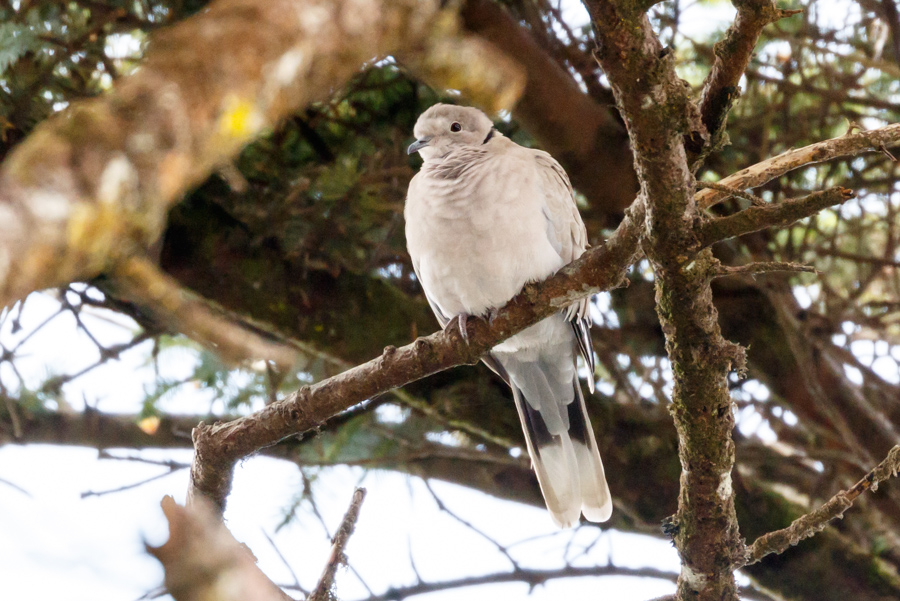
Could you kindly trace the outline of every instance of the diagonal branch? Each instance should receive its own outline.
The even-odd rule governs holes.
[[[780,554],[801,540],[812,537],[823,529],[831,520],[842,517],[845,511],[850,508],[857,497],[867,490],[877,490],[878,484],[900,473],[900,446],[894,446],[883,461],[849,489],[838,493],[816,510],[795,520],[786,528],[766,534],[758,538],[750,547],[744,565],[754,564],[769,554]]]
[[[382,356],[311,386],[306,386],[283,400],[271,404],[258,412],[225,424],[208,425],[200,424],[193,432],[195,451],[188,497],[206,496],[222,510],[230,491],[234,465],[239,459],[286,438],[317,427],[336,414],[374,396],[453,366],[476,363],[484,354],[503,340],[580,299],[620,285],[636,256],[643,217],[643,209],[638,205],[628,214],[614,234],[603,245],[590,250],[578,260],[543,282],[528,286],[499,312],[490,325],[482,320],[471,320],[467,345],[456,332],[438,332],[399,349],[387,346]]]
[[[782,18],[802,12],[798,10],[782,10],[777,8],[772,0],[732,0],[737,12],[734,22],[714,48],[715,61],[704,83],[700,101],[701,120],[709,137],[705,143],[699,135],[687,140],[687,149],[691,155],[689,161],[716,148],[723,134],[728,113],[740,94],[738,83],[748,65],[763,27]]]
[[[142,313],[149,314],[156,323],[183,334],[213,350],[226,362],[234,364],[254,360],[265,360],[272,363],[278,373],[284,373],[296,365],[303,355],[303,350],[267,330],[261,325],[253,323],[184,288],[173,278],[164,273],[148,259],[134,255],[122,261],[118,266],[110,284],[114,292],[126,298],[140,308]]]
[[[799,168],[839,158],[858,155],[867,152],[874,152],[900,145],[900,124],[893,124],[883,128],[851,134],[812,144],[802,148],[789,150],[779,155],[748,167],[729,176],[718,182],[721,186],[742,190],[758,187],[784,174]],[[706,209],[724,200],[732,194],[714,189],[703,189],[694,196],[699,208]]]
[[[349,507],[334,537],[331,553],[321,577],[313,591],[307,597],[308,601],[327,601],[334,598],[333,593],[335,578],[338,567],[347,563],[347,559],[344,551],[351,535],[353,534],[360,510],[366,494],[366,488],[356,488]]]
[[[825,208],[845,202],[856,197],[852,190],[840,187],[835,187],[827,190],[812,193],[799,199],[788,200],[778,204],[767,204],[763,206],[754,206],[729,216],[709,220],[701,224],[696,231],[699,247],[704,248],[716,242],[773,227],[787,226],[798,220],[815,214]]]

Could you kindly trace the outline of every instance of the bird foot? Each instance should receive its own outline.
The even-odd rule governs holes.
[[[469,316],[462,312],[461,314],[457,315],[455,319],[451,319],[444,328],[444,332],[448,332],[452,327],[454,323],[457,323],[460,334],[462,338],[467,345],[469,344],[469,339],[467,329],[467,320]]]

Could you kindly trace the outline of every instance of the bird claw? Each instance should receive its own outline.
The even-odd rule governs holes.
[[[451,330],[454,323],[457,323],[460,334],[462,338],[467,345],[469,344],[469,339],[467,329],[467,322],[468,314],[462,313],[457,315],[456,319],[451,319],[444,328],[444,331],[447,332]]]

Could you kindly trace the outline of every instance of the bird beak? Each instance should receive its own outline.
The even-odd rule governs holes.
[[[427,137],[423,138],[416,141],[409,146],[407,151],[408,155],[418,152],[422,148],[428,145],[432,138],[432,135]]]

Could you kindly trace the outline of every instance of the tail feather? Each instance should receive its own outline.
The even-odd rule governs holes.
[[[551,434],[540,412],[535,409],[524,399],[520,390],[515,384],[511,384],[515,402],[526,436],[526,445],[547,507],[555,523],[562,527],[570,527],[579,520],[581,496],[580,484],[572,467],[577,465],[577,460],[572,443],[568,436]]]
[[[581,389],[576,379],[575,386],[577,392],[578,402],[570,406],[570,421],[572,425],[570,429],[578,465],[578,472],[580,476],[582,491],[582,504],[581,508],[587,520],[594,522],[605,522],[610,518],[612,511],[612,501],[597,443],[587,413],[585,401]]]
[[[587,416],[585,403],[577,377],[573,356],[560,357],[558,353],[550,353],[551,356],[539,356],[531,361],[520,360],[516,356],[499,354],[494,357],[506,371],[526,437],[527,448],[548,508],[555,522],[563,528],[577,524],[581,512],[589,521],[606,521],[611,513],[612,505],[596,441]]]

